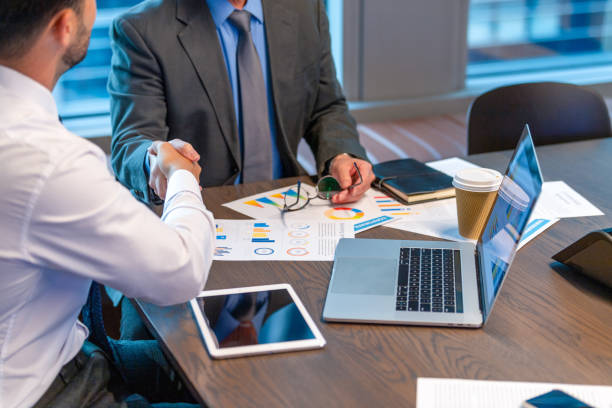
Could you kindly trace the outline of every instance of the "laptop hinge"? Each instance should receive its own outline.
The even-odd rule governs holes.
[[[475,249],[474,253],[475,259],[476,275],[477,279],[479,307],[483,315],[483,323],[485,319],[484,312],[485,314],[484,305],[484,298],[481,278],[481,274],[479,258],[477,249]]]

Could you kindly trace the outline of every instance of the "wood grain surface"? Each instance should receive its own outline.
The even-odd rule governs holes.
[[[227,360],[210,360],[186,305],[163,308],[139,302],[142,313],[190,388],[201,404],[216,407],[368,407],[415,406],[417,377],[430,377],[557,382],[612,385],[612,291],[552,261],[552,255],[589,231],[612,226],[612,138],[560,145],[542,146],[537,151],[546,181],[563,180],[607,214],[599,217],[563,219],[519,251],[488,322],[483,329],[439,328],[358,324],[326,323],[320,320],[332,266],[332,262],[214,262],[206,289],[288,282],[292,285],[317,323],[327,341],[325,349]],[[217,218],[247,218],[220,205],[236,198],[294,183],[295,178],[272,182],[204,189],[204,201]],[[504,171],[512,152],[497,152],[468,157],[474,163]],[[384,238],[399,239],[422,238],[418,235],[382,227],[359,234],[358,238]]]

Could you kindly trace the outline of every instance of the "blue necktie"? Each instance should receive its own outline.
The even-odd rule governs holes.
[[[243,182],[250,182],[273,179],[273,168],[271,134],[269,123],[267,94],[260,60],[251,35],[250,26],[251,14],[243,10],[236,10],[229,16],[229,20],[240,32],[236,57],[237,61],[239,81],[241,118],[243,133],[244,154],[242,176]]]

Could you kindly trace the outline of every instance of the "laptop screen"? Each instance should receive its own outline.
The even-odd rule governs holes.
[[[515,255],[518,243],[542,188],[542,177],[529,128],[526,124],[508,167],[489,217],[478,243],[482,308],[483,312],[483,322],[487,319],[502,284]]]

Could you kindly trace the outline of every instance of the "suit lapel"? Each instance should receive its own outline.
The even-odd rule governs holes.
[[[268,48],[269,65],[273,98],[277,121],[277,138],[282,152],[291,152],[284,127],[284,119],[292,117],[284,109],[282,90],[284,84],[290,84],[293,79],[295,68],[297,52],[296,46],[297,42],[296,13],[281,0],[262,0],[267,44]]]
[[[189,57],[212,105],[223,136],[236,163],[242,168],[238,133],[234,109],[231,84],[227,73],[227,69],[219,42],[214,21],[204,0],[177,0],[177,19],[186,24],[185,28],[178,33],[179,40]]]

